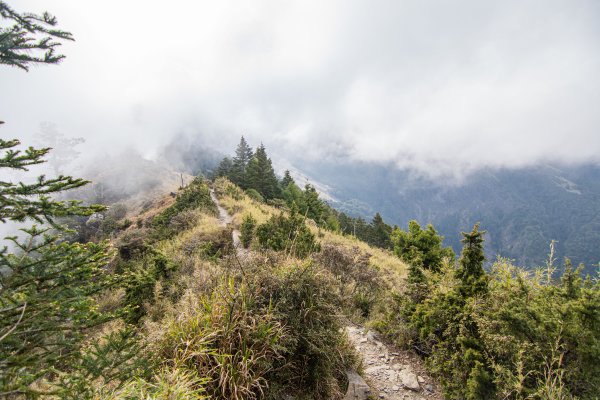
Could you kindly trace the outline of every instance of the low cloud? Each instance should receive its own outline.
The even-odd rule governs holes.
[[[61,27],[74,33],[77,42],[64,45],[65,63],[56,67],[39,67],[28,73],[3,69],[1,105],[4,136],[24,137],[24,133],[35,132],[40,121],[54,121],[65,135],[85,138],[87,151],[133,146],[146,156],[155,156],[179,134],[199,138],[205,145],[228,153],[243,133],[253,143],[264,142],[270,151],[288,159],[330,159],[386,162],[434,176],[460,176],[483,167],[520,167],[545,162],[598,162],[600,155],[600,114],[596,108],[600,101],[600,42],[599,29],[600,5],[595,1],[558,1],[552,0],[492,2],[386,1],[201,2],[171,1],[168,6],[154,1],[75,3],[65,0],[37,0],[10,4],[21,11],[49,11],[57,15]]]

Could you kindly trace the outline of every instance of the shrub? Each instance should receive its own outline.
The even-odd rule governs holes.
[[[250,188],[245,191],[247,196],[249,197],[253,200],[257,202],[263,203],[264,202],[264,198],[257,190]]]
[[[288,218],[282,213],[277,216],[273,216],[265,223],[258,226],[256,230],[256,234],[260,246],[264,249],[271,249],[277,251],[283,251],[299,258],[303,258],[309,255],[311,252],[319,250],[319,245],[315,240],[314,236],[306,225],[302,216],[298,214],[296,209],[293,207]]]
[[[190,184],[178,193],[175,203],[153,218],[152,225],[155,231],[154,236],[158,239],[163,239],[171,237],[181,230],[190,226],[186,223],[181,221],[180,217],[176,217],[182,212],[188,210],[200,209],[216,214],[216,206],[213,202],[210,196],[210,191],[206,183],[201,178],[196,177]]]
[[[399,228],[395,228],[392,233],[391,238],[396,255],[409,264],[416,264],[417,266],[437,271],[441,268],[443,258],[454,259],[454,253],[450,247],[442,247],[443,237],[439,235],[433,226],[429,224],[426,229],[422,229],[418,223],[414,220],[409,222],[409,227],[408,231],[403,231]]]
[[[250,245],[254,235],[254,231],[256,226],[256,221],[251,215],[247,215],[244,219],[241,225],[240,232],[240,239],[242,244],[244,248],[248,248]]]
[[[425,355],[429,369],[438,376],[449,398],[483,399],[494,398],[520,399],[533,398],[568,399],[572,398],[595,399],[600,391],[600,291],[597,281],[583,280],[567,261],[561,283],[553,282],[549,273],[544,275],[528,273],[501,259],[495,263],[490,274],[483,272],[483,246],[480,232],[476,228],[470,233],[464,235],[464,247],[459,264],[442,266],[439,272],[426,271],[417,281],[426,286],[417,301],[411,294],[410,285],[406,295],[398,297],[383,326],[400,342],[407,343]]]

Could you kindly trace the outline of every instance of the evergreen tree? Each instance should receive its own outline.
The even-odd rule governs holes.
[[[84,244],[63,242],[59,235],[51,233],[50,227],[45,228],[33,227],[21,230],[28,237],[21,239],[14,237],[9,238],[19,253],[9,253],[6,247],[0,252],[0,385],[0,397],[10,394],[28,393],[30,384],[51,371],[60,371],[69,367],[69,363],[76,355],[86,329],[105,321],[107,317],[97,312],[93,296],[112,285],[103,268],[109,260],[107,244]],[[86,185],[87,181],[66,176],[50,179],[41,176],[33,185],[0,181],[0,220],[22,222],[29,220],[59,228],[55,218],[70,216],[86,216],[105,209],[100,206],[82,206],[78,201],[56,201],[49,196]],[[41,163],[49,150],[28,148],[25,152],[15,149],[19,144],[19,140],[5,141],[0,139],[0,149],[3,153],[0,159],[0,168],[24,170],[29,166]]]
[[[246,178],[249,188],[255,189],[257,191],[267,200],[280,197],[281,195],[278,181],[272,166],[272,162],[268,157],[264,145],[261,144],[257,149],[249,164],[248,163]]]
[[[215,177],[230,177],[233,168],[233,164],[232,160],[228,157],[225,157],[220,163],[215,171]]]
[[[252,150],[243,136],[242,136],[236,150],[230,170],[229,177],[231,181],[239,186],[243,189],[247,189],[249,185],[247,174],[247,170],[250,162],[253,156]]]
[[[284,190],[291,184],[295,184],[295,182],[291,175],[289,170],[287,170],[284,172],[284,176],[280,182],[282,190]]]
[[[40,63],[55,64],[64,58],[64,55],[56,54],[55,49],[61,45],[61,40],[73,40],[72,34],[55,28],[57,19],[46,11],[41,15],[30,13],[17,13],[4,2],[0,0],[0,17],[6,21],[6,26],[0,27],[0,64],[17,67],[27,71],[31,65]]]
[[[371,223],[370,236],[369,243],[375,246],[382,248],[392,248],[391,235],[392,231],[392,227],[385,223],[383,219],[379,213],[376,213]]]
[[[101,205],[84,206],[79,201],[60,201],[51,197],[88,184],[85,180],[62,175],[51,179],[40,176],[33,184],[0,181],[0,221],[22,223],[33,221],[41,225],[21,229],[22,235],[7,238],[17,252],[11,253],[6,246],[0,250],[0,398],[39,397],[49,390],[55,398],[73,398],[73,394],[103,375],[105,383],[118,377],[118,369],[131,355],[122,345],[129,347],[129,338],[124,336],[108,338],[89,352],[82,351],[83,340],[87,330],[113,317],[99,311],[94,297],[114,284],[105,267],[109,260],[108,244],[68,243],[61,235],[64,229],[56,219],[71,216],[87,216],[106,209]],[[72,40],[72,34],[51,28],[56,25],[56,19],[46,12],[41,16],[33,14],[18,14],[0,0],[0,16],[14,25],[0,29],[0,63],[26,70],[34,63],[56,63],[64,57],[53,52],[58,44],[54,39]],[[19,140],[0,140],[0,170],[27,171],[28,167],[44,162],[50,148],[20,150]],[[32,387],[32,383],[46,378],[46,384]],[[110,369],[110,378],[105,374]]]
[[[454,258],[454,253],[450,247],[442,248],[443,237],[439,235],[433,226],[430,223],[425,230],[414,220],[409,222],[409,227],[408,231],[404,231],[398,228],[393,231],[391,237],[396,255],[403,259],[406,262],[410,264],[414,256],[418,253],[424,268],[439,272],[443,258]]]
[[[321,224],[323,222],[324,218],[325,205],[319,198],[318,192],[316,190],[312,185],[306,183],[303,195],[304,200],[303,203],[303,209],[301,206],[300,211],[309,218],[313,219],[317,224]]]
[[[470,297],[487,292],[487,277],[483,267],[485,259],[483,244],[485,231],[479,231],[479,227],[476,223],[470,233],[462,232],[463,237],[462,241],[463,247],[459,263],[459,267],[456,272],[456,277],[461,281],[460,292],[463,297]]]

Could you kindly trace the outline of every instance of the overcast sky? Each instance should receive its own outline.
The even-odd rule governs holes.
[[[62,28],[72,32],[77,40],[62,47],[67,59],[60,65],[33,68],[29,73],[4,67],[0,72],[0,119],[7,121],[0,134],[24,138],[39,130],[40,121],[53,121],[65,135],[86,137],[88,149],[104,149],[132,144],[149,157],[179,132],[198,136],[210,146],[228,151],[244,133],[253,145],[261,141],[281,157],[302,157],[394,162],[402,167],[413,167],[434,175],[459,174],[483,166],[519,166],[558,161],[583,162],[600,160],[600,0],[474,1],[346,1],[225,1],[44,0],[12,1],[8,3],[18,11],[40,12],[46,10],[56,15]]]

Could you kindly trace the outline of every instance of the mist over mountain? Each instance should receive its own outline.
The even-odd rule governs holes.
[[[478,221],[486,232],[486,251],[488,259],[493,260],[498,255],[516,260],[517,264],[530,268],[543,265],[549,250],[550,241],[555,240],[558,260],[568,256],[575,264],[582,262],[586,264],[588,272],[594,272],[600,260],[600,167],[594,164],[571,166],[543,165],[518,169],[482,169],[459,181],[433,180],[412,171],[398,169],[393,166],[371,163],[323,163],[305,163],[301,168],[308,174],[327,186],[335,207],[351,215],[371,219],[376,212],[380,212],[387,222],[406,229],[409,220],[415,219],[422,224],[431,223],[445,238],[445,243],[460,251],[460,231],[467,231]]]

